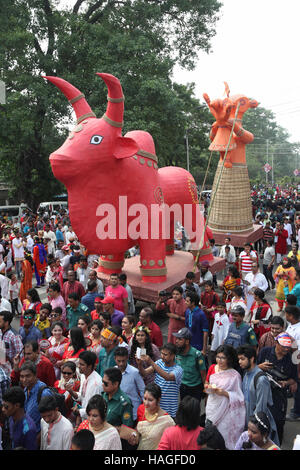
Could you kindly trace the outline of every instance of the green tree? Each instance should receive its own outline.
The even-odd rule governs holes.
[[[7,85],[7,104],[0,108],[2,126],[0,130],[0,161],[3,178],[14,185],[16,196],[35,206],[38,201],[47,199],[61,189],[61,185],[53,178],[48,158],[50,153],[64,141],[72,111],[56,88],[42,80],[41,75],[57,75],[71,82],[84,93],[95,113],[100,116],[106,105],[106,89],[94,72],[109,72],[120,78],[126,98],[124,119],[125,123],[124,132],[134,129],[148,130],[155,138],[160,164],[181,164],[185,161],[184,136],[185,130],[190,124],[190,113],[196,118],[198,102],[193,96],[193,88],[176,85],[170,78],[175,63],[180,63],[183,67],[193,68],[199,49],[209,50],[221,4],[216,0],[76,0],[66,3],[55,0],[16,0],[8,2],[0,0],[1,11],[0,22],[0,48],[1,78]],[[195,145],[201,151],[205,139],[204,130],[198,123],[195,127],[195,133],[200,132]]]
[[[243,119],[243,127],[254,134],[255,137],[254,142],[247,146],[247,161],[250,179],[253,181],[264,183],[267,179],[263,167],[267,161],[271,164],[273,155],[273,166],[274,182],[279,182],[283,176],[293,177],[293,172],[296,167],[297,158],[300,148],[300,143],[290,143],[288,132],[277,123],[274,114],[270,111],[260,106],[254,109],[250,109],[245,115]],[[271,184],[271,175],[269,172],[268,181]]]

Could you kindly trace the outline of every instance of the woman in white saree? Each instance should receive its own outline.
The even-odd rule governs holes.
[[[106,420],[107,405],[103,397],[96,394],[90,399],[86,408],[86,412],[89,418],[83,421],[82,421],[77,430],[78,432],[84,429],[87,429],[93,432],[95,439],[94,450],[122,450],[121,440],[118,432],[116,428],[109,424]]]
[[[216,363],[209,368],[204,388],[204,390],[208,395],[206,407],[206,419],[215,425],[224,438],[227,449],[233,450],[245,426],[245,405],[244,396],[242,390],[242,382],[240,374],[235,368],[238,364],[236,352],[232,346],[228,345],[221,345],[216,351]]]
[[[131,445],[138,445],[137,450],[156,450],[158,446],[165,429],[171,426],[175,426],[175,423],[171,416],[162,409],[160,407],[161,389],[157,384],[151,383],[145,387],[143,403],[139,407],[137,413],[137,423],[136,432],[131,437],[129,441]]]

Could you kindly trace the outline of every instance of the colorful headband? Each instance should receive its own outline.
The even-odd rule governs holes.
[[[150,336],[150,331],[148,327],[140,326],[138,327],[133,328],[133,330],[132,330],[134,334],[138,331],[142,331],[147,332]]]
[[[107,328],[101,331],[101,336],[107,339],[115,341],[114,340],[119,337],[118,336]]]

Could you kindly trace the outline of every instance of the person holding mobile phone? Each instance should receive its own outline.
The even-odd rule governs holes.
[[[276,381],[274,382],[270,381],[273,401],[273,404],[270,409],[275,420],[280,444],[282,443],[284,427],[286,418],[287,408],[287,393],[290,388],[291,393],[295,393],[297,388],[297,366],[293,363],[292,356],[292,339],[285,331],[276,337],[276,346],[263,348],[259,353],[257,363],[259,368],[271,376]]]
[[[144,369],[148,367],[148,363],[140,360],[141,355],[136,353],[139,348],[140,349],[139,354],[143,350],[147,351],[145,354],[150,357],[156,362],[160,357],[160,352],[157,346],[151,342],[150,334],[148,328],[141,326],[139,326],[136,330],[133,337],[129,355],[129,364],[137,368],[138,368],[138,361],[141,361],[141,365]],[[143,377],[145,385],[154,381],[154,373]]]

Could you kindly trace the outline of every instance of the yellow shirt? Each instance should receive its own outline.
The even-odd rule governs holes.
[[[297,255],[298,262],[300,262],[300,250],[298,250]],[[293,256],[293,252],[291,250],[288,254],[288,257],[292,257]]]
[[[43,321],[41,321],[39,320],[39,316],[38,314],[37,319],[35,322],[35,327],[37,327],[42,333],[43,338],[47,338],[47,335],[45,329],[50,329],[50,321],[47,319]]]

